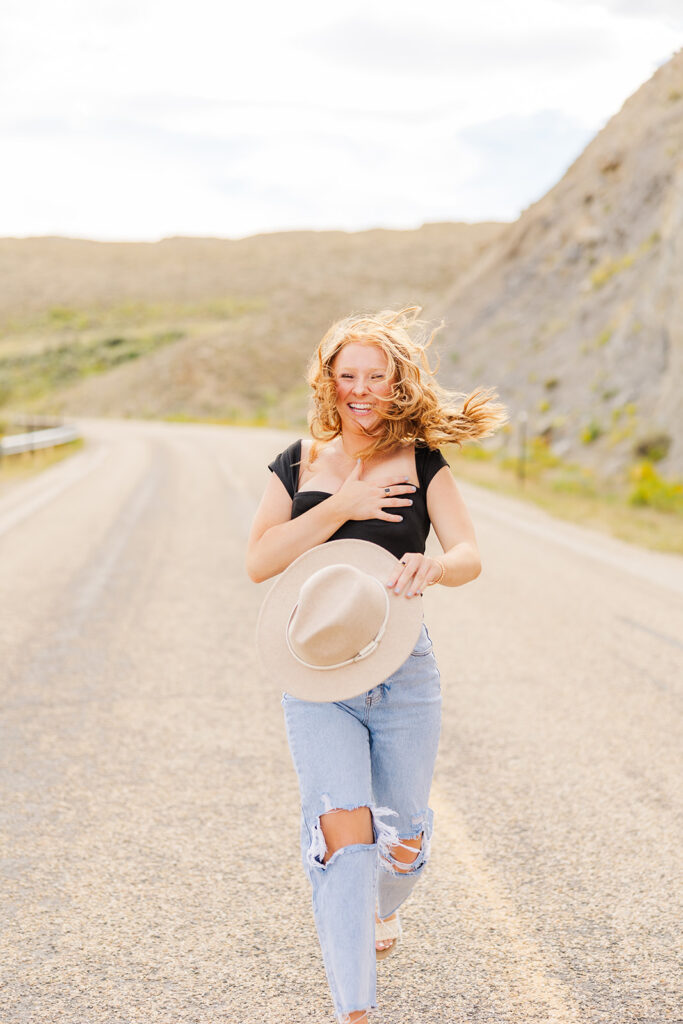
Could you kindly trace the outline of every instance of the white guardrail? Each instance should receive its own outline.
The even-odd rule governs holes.
[[[5,436],[0,441],[0,457],[29,451],[57,446],[77,440],[80,436],[80,431],[75,426],[66,425],[45,429],[40,429],[19,434]]]

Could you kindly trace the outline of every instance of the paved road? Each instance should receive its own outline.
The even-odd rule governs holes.
[[[61,1024],[249,1024],[333,1021],[298,854],[298,797],[281,718],[279,682],[259,680],[251,637],[264,589],[247,581],[242,548],[268,460],[289,438],[275,432],[129,422],[87,421],[87,449],[4,495],[0,501],[2,913],[0,1021]],[[644,552],[552,520],[535,509],[462,485],[477,526],[486,571],[461,591],[433,588],[425,605],[444,681],[444,722],[432,802],[437,820],[430,868],[404,913],[405,939],[399,954],[381,964],[378,1024],[421,1022],[659,1024],[680,1019],[680,866],[681,692],[683,685],[683,560]]]

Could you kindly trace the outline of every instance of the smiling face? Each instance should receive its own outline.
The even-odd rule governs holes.
[[[383,422],[376,410],[391,399],[392,385],[387,378],[388,358],[380,346],[351,342],[344,346],[336,356],[332,365],[336,383],[337,407],[342,426],[342,432],[361,433],[372,432]]]

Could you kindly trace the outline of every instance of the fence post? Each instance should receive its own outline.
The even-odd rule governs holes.
[[[518,468],[518,477],[521,485],[524,485],[526,474],[527,442],[526,444],[528,416],[526,410],[524,410],[519,413],[518,422],[518,437],[519,445]]]

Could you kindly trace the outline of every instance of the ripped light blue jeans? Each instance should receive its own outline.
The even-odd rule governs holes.
[[[434,819],[428,801],[440,732],[441,706],[440,678],[427,628],[423,625],[415,648],[400,668],[383,682],[351,700],[325,703],[305,701],[284,693],[282,699],[288,740],[301,794],[301,848],[304,867],[312,887],[313,910],[329,986],[339,1022],[354,1010],[376,1009],[375,908],[382,919],[390,916],[408,897],[427,863]],[[326,844],[319,817],[332,810],[349,810],[368,806],[372,814],[374,843],[342,846],[324,863]],[[390,847],[421,836],[422,844],[415,860],[408,864],[394,858]]]

